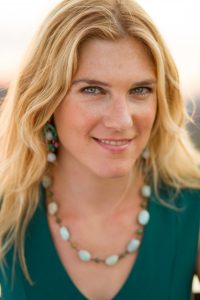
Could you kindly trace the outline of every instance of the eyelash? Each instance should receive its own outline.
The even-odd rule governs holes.
[[[93,95],[91,96],[98,95],[100,93],[105,94],[104,90],[102,88],[95,86],[87,86],[89,87],[85,87],[81,89],[81,92],[86,94],[89,95]],[[86,91],[88,90],[91,89],[95,90],[95,89],[100,91],[97,93],[93,93]]]
[[[142,87],[137,87],[133,89],[135,93],[133,94],[136,94],[144,96],[149,93],[152,93],[153,89],[149,87],[144,87],[146,86]],[[141,92],[137,93],[137,91],[138,90]],[[142,93],[141,91],[142,89]]]
[[[95,96],[100,94],[104,94],[106,93],[101,87],[95,86],[89,86],[85,87],[80,90],[82,94],[83,93],[88,95]],[[136,95],[140,96],[144,96],[149,93],[152,93],[153,89],[149,87],[142,86],[140,87],[136,87],[131,90],[131,91],[135,91],[132,93],[132,92],[130,93]],[[91,89],[94,91],[94,90],[98,90],[97,94],[96,92],[87,91],[87,90]]]

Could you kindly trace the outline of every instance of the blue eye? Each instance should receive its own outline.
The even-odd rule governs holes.
[[[140,97],[140,95],[143,96],[148,94],[152,92],[152,88],[148,87],[137,87],[133,89],[132,88],[131,94],[139,95]]]
[[[103,93],[103,91],[100,87],[92,86],[87,86],[89,87],[85,87],[81,89],[81,92],[86,94],[93,95],[97,95]]]

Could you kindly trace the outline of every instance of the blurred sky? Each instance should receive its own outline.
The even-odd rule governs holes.
[[[160,0],[138,0],[138,3],[142,5],[152,17],[165,39],[178,67],[184,92],[187,97],[195,97],[200,94],[200,5],[200,0],[170,0],[166,1]],[[12,77],[23,56],[23,54],[34,32],[35,32],[43,18],[47,13],[60,0],[0,0],[0,85],[6,85]]]

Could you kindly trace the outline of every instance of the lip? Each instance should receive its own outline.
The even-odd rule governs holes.
[[[127,150],[128,150],[133,139],[134,138],[128,139],[124,138],[118,139],[110,138],[100,139],[93,137],[93,140],[100,146],[104,149],[105,149],[113,153],[121,153]],[[127,143],[120,145],[114,145],[108,144],[101,142],[102,140],[107,141],[117,141],[115,142],[123,141]]]

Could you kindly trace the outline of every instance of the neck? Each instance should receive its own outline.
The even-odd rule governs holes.
[[[53,190],[57,200],[63,212],[67,212],[67,214],[85,217],[92,216],[98,217],[112,214],[134,206],[134,199],[138,199],[138,194],[141,186],[142,178],[141,174],[139,174],[134,170],[125,176],[116,178],[100,178],[91,173],[91,172],[77,166],[70,167],[65,164],[58,163],[53,169],[52,173],[53,175]]]

